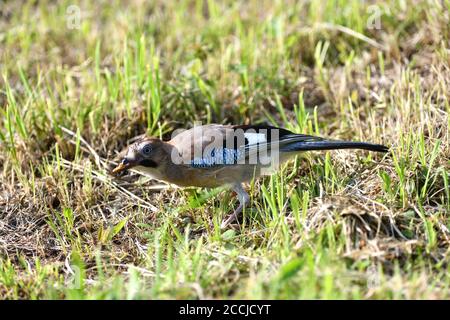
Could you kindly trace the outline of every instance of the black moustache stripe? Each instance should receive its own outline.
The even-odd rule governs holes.
[[[157,163],[149,159],[144,159],[146,160],[142,160],[139,164],[142,166],[150,168],[156,168],[158,166]]]

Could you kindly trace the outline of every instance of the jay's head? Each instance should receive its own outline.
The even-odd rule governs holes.
[[[163,149],[163,143],[160,139],[154,138],[146,138],[129,146],[126,155],[122,160],[118,166],[112,171],[113,174],[117,174],[131,168],[138,167],[143,167],[148,170],[149,169],[156,169],[161,163],[165,157],[165,153]]]

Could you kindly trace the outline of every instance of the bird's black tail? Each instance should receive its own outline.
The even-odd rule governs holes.
[[[291,139],[294,140],[280,146],[280,150],[286,152],[306,151],[319,150],[346,149],[361,149],[378,152],[388,152],[389,148],[383,145],[364,142],[341,141],[337,140],[329,140],[307,141],[303,140],[295,141],[295,139]]]

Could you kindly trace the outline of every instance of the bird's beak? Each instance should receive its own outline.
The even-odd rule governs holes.
[[[129,161],[127,158],[124,158],[117,167],[112,170],[112,171],[113,174],[117,174],[126,170],[130,168],[135,166],[134,162]]]

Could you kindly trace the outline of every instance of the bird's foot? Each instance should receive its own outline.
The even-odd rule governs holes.
[[[233,190],[237,195],[239,199],[239,205],[237,209],[227,218],[222,222],[221,227],[222,230],[227,228],[230,224],[236,221],[242,212],[244,207],[248,204],[250,200],[249,196],[242,187],[242,186],[243,185],[239,184],[235,186]]]
[[[222,221],[221,228],[222,230],[227,228],[229,225],[237,220],[243,209],[243,205],[241,203],[236,210],[224,220]]]

